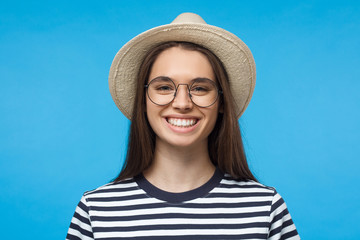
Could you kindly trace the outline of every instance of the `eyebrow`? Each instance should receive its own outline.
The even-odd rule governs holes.
[[[203,82],[206,81],[211,81],[215,83],[216,85],[216,81],[213,80],[208,78],[196,78],[192,80],[191,83],[193,83],[195,81]]]
[[[197,81],[201,82],[208,81],[208,80],[214,82],[216,84],[217,82],[211,79],[203,77],[197,77],[199,78],[195,78],[190,81],[189,84],[190,86],[193,82]],[[149,81],[150,82],[156,79],[161,79],[165,81],[171,81],[175,83],[178,81],[175,81],[169,77],[165,76],[159,76],[154,78]]]
[[[149,82],[150,82],[157,79],[161,79],[167,81],[174,81],[172,79],[166,76],[159,76],[157,77],[156,77],[150,80]]]

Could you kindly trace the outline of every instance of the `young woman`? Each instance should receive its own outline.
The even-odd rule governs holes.
[[[273,188],[264,186],[256,181],[247,164],[238,123],[238,119],[244,111],[252,95],[255,83],[255,64],[250,51],[242,41],[234,35],[220,28],[208,25],[197,14],[185,13],[180,15],[170,24],[151,29],[139,35],[126,44],[117,54],[111,67],[109,79],[111,95],[119,108],[131,121],[131,126],[127,156],[124,167],[117,178],[112,182],[97,189],[85,193],[77,207],[68,232],[67,239],[300,239],[283,199]]]

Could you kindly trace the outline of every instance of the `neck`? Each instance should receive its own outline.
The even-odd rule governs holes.
[[[185,147],[181,148],[177,146],[165,146],[161,143],[157,142],[155,149],[154,159],[151,165],[143,174],[148,181],[155,186],[165,191],[172,192],[186,192],[201,186],[207,182],[214,174],[215,168],[211,161],[208,153],[207,142],[201,145],[203,146],[191,147]]]

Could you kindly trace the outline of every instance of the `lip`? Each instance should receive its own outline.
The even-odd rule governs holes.
[[[200,119],[199,117],[191,116],[186,116],[180,115],[182,116],[176,115],[169,115],[163,117],[163,121],[165,122],[165,125],[173,131],[177,133],[188,133],[194,131],[197,127],[199,125]],[[188,127],[181,127],[175,126],[171,124],[167,121],[168,118],[185,119],[196,119],[197,122],[192,126]]]

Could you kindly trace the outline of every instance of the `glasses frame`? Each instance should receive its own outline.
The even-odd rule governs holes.
[[[153,79],[147,84],[143,85],[146,89],[146,94],[151,102],[159,106],[165,106],[173,102],[176,97],[177,92],[180,85],[185,85],[187,86],[188,94],[189,97],[194,105],[195,105],[202,108],[206,108],[211,106],[214,105],[219,98],[220,95],[224,93],[220,90],[215,82],[207,78],[198,78],[193,80],[191,84],[179,83],[177,86],[171,78],[160,76],[162,77],[157,77]],[[212,104],[205,106],[201,106],[197,104],[193,101],[192,96],[190,92],[191,87],[195,84],[197,80],[201,80],[199,79],[205,79],[209,81],[213,82],[216,89],[217,94],[216,98]],[[153,101],[150,97],[148,92],[149,90],[149,85],[150,85],[152,81],[159,79],[160,78],[165,78],[174,84],[175,90],[172,100],[165,104],[159,104]]]

